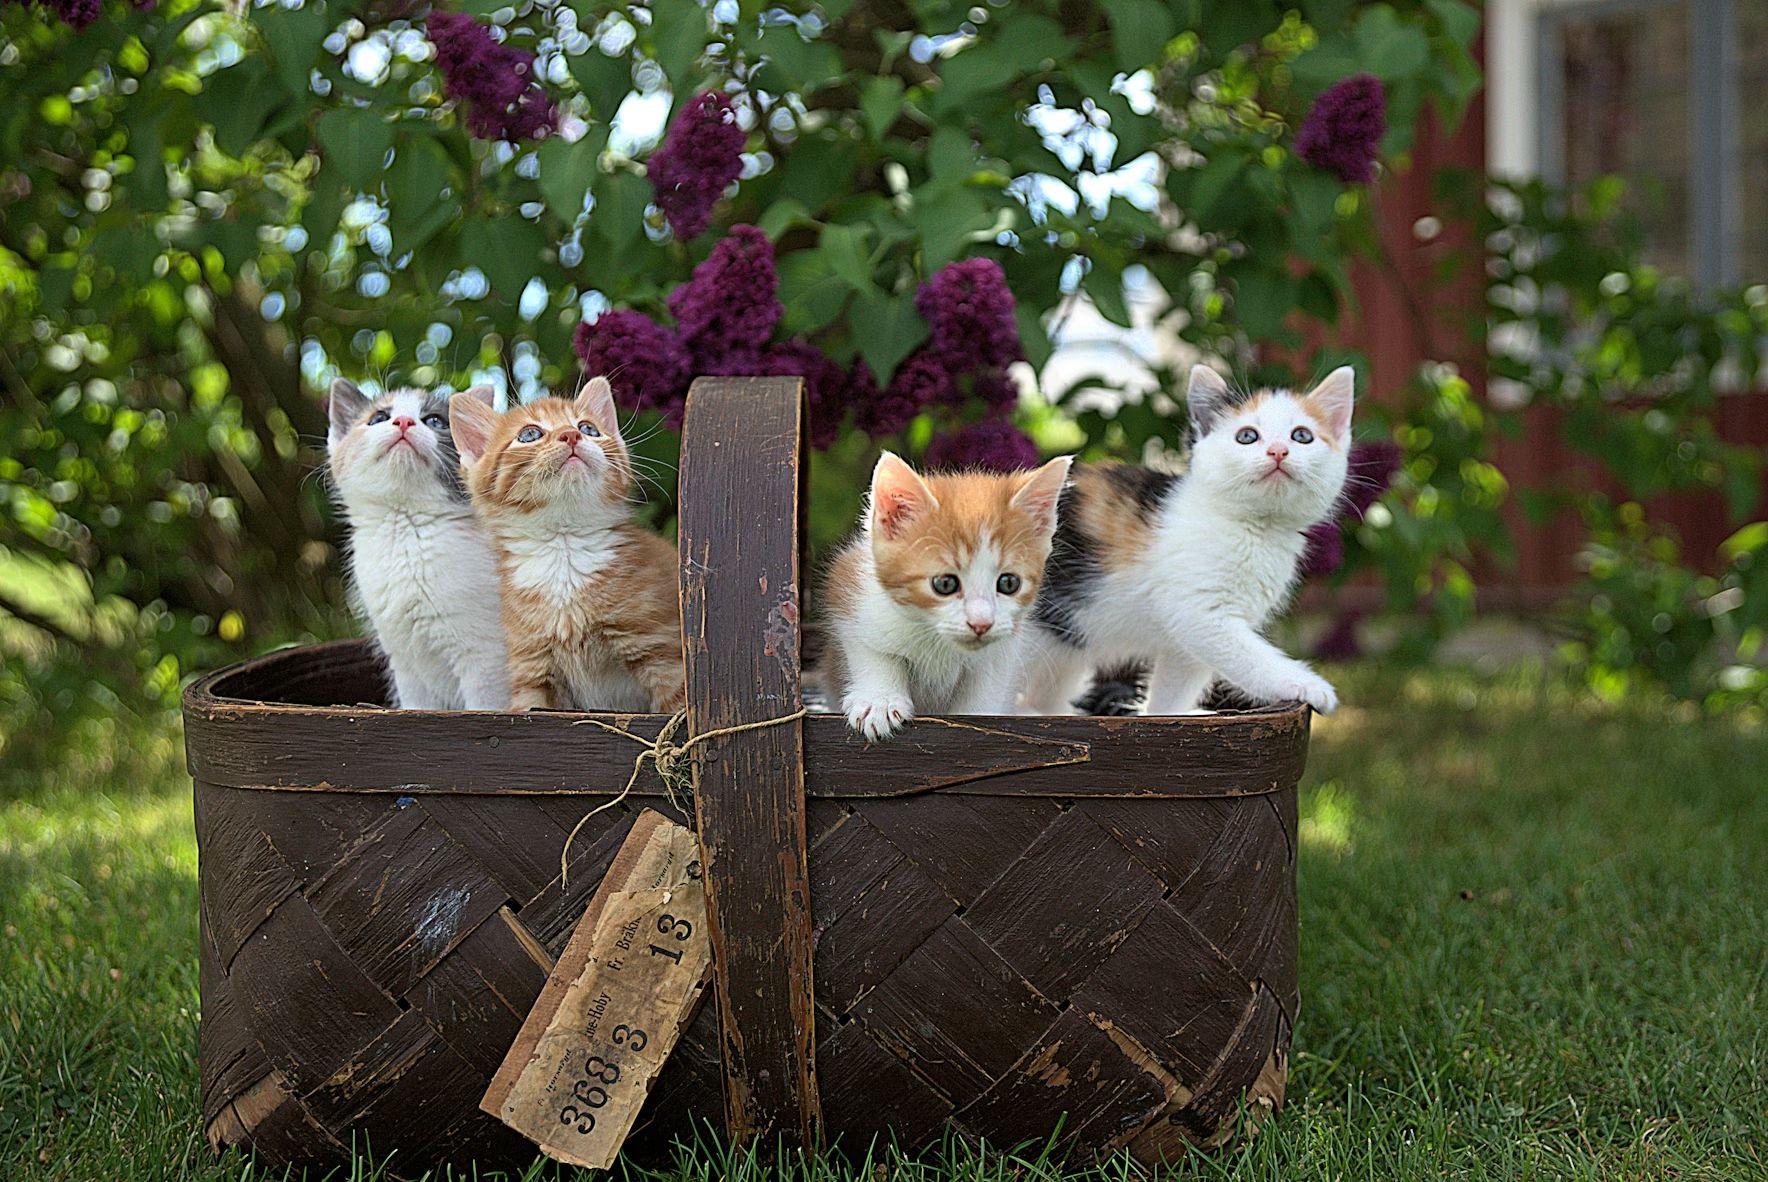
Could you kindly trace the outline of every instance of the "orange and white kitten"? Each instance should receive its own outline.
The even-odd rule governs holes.
[[[587,382],[573,401],[548,397],[498,413],[478,400],[456,396],[449,404],[451,427],[475,510],[492,538],[500,574],[513,710],[536,708],[674,712],[684,701],[676,552],[672,546],[632,521],[628,498],[635,483],[630,454],[620,435],[610,385],[600,376]]]
[[[831,694],[854,729],[873,741],[887,736],[917,713],[1006,714],[1013,706],[1021,665],[1021,624],[1029,620],[1049,551],[1071,456],[1054,459],[1035,471],[1004,475],[976,472],[921,477],[902,459],[886,451],[877,462],[861,531],[833,561],[826,583],[829,647],[827,670]]]

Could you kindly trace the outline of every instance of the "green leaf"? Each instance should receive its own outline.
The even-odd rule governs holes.
[[[595,189],[596,203],[589,216],[588,229],[593,238],[603,244],[603,252],[599,261],[606,265],[624,264],[646,241],[643,225],[644,210],[651,197],[650,185],[644,178],[622,170],[600,178]]]
[[[758,71],[760,87],[780,94],[789,91],[810,93],[839,79],[846,73],[839,53],[831,43],[821,40],[806,41],[795,24],[785,23],[766,27],[758,40],[758,45],[768,62]]]
[[[312,0],[297,8],[274,6],[253,10],[252,20],[262,33],[275,61],[278,75],[284,87],[292,94],[304,96],[310,93],[311,72],[321,53],[323,43],[337,22],[326,8]]]
[[[1082,288],[1102,315],[1111,322],[1125,328],[1132,327],[1132,321],[1126,300],[1121,267],[1114,262],[1101,259],[1094,259],[1082,278]]]
[[[927,162],[931,177],[960,181],[974,173],[978,163],[976,150],[969,135],[953,127],[943,126],[934,131],[927,149]]]
[[[336,177],[327,178],[323,172],[315,179],[312,194],[304,205],[301,216],[301,224],[308,236],[308,249],[324,252],[329,250],[343,211],[351,195]]]
[[[777,240],[787,229],[810,220],[809,212],[802,203],[794,198],[785,198],[770,202],[756,224],[771,240]]]
[[[901,361],[927,338],[928,326],[915,308],[912,297],[871,294],[858,297],[849,320],[858,349],[880,383],[885,383]]]
[[[600,154],[609,137],[609,128],[605,124],[597,127],[574,144],[555,136],[544,141],[537,150],[539,171],[538,183],[548,207],[569,226],[583,213],[585,199],[596,179]]]
[[[1299,286],[1296,279],[1280,271],[1260,268],[1243,270],[1237,273],[1235,289],[1235,310],[1241,326],[1255,340],[1270,338],[1280,329],[1282,321],[1296,302]]]
[[[849,285],[830,272],[827,260],[819,250],[801,250],[786,255],[778,260],[779,295],[783,308],[782,329],[788,336],[814,332],[836,322],[845,310],[852,291]]]
[[[1015,316],[1027,361],[1033,369],[1041,373],[1054,351],[1040,311],[1029,304],[1021,302],[1016,304]]]
[[[1426,0],[1426,6],[1441,22],[1448,37],[1458,45],[1472,45],[1482,28],[1482,15],[1478,7],[1463,0]]]
[[[819,215],[830,201],[849,194],[859,155],[859,146],[851,140],[834,138],[827,134],[804,137],[785,151],[779,190],[798,199],[813,216]]]
[[[1297,172],[1290,180],[1291,201],[1300,237],[1304,239],[1327,234],[1335,221],[1335,203],[1344,186],[1327,173],[1311,170]]]
[[[512,306],[519,300],[523,290],[536,273],[536,262],[547,245],[546,238],[535,223],[514,216],[469,218],[463,229],[462,244],[464,259],[485,271],[494,297]]]
[[[698,76],[694,65],[710,39],[705,10],[694,0],[652,0],[651,7],[653,18],[651,37],[658,62],[679,98],[684,98]]]
[[[903,103],[904,83],[894,75],[869,78],[861,88],[860,105],[862,114],[874,140],[882,140],[901,112]]]
[[[1165,45],[1174,35],[1176,30],[1172,12],[1163,0],[1104,0],[1104,6],[1112,28],[1117,63],[1124,72],[1131,72],[1158,60]]]
[[[1021,72],[1010,58],[1001,52],[995,43],[985,41],[963,50],[945,61],[940,68],[940,86],[931,103],[932,114],[941,118],[966,107],[976,99],[992,94],[998,97]]]
[[[143,213],[154,213],[164,211],[170,198],[164,158],[164,145],[157,120],[148,119],[131,128],[129,144],[134,166],[126,182],[132,205]]]
[[[256,140],[270,118],[285,103],[286,92],[270,75],[262,58],[248,57],[237,65],[204,78],[202,108],[212,117],[217,146],[230,156],[242,157]]]
[[[419,250],[461,210],[458,195],[451,191],[452,173],[450,161],[445,150],[429,136],[416,135],[401,142],[386,175],[389,223],[396,253]]]
[[[825,259],[830,273],[857,291],[866,292],[873,290],[871,254],[867,229],[861,226],[830,224],[823,227],[819,242],[819,251]]]
[[[621,103],[633,88],[631,63],[626,57],[609,57],[592,46],[587,52],[566,58],[568,68],[589,102],[592,115],[603,123],[611,122]]]
[[[1061,25],[1047,16],[1021,10],[989,27],[997,29],[993,42],[996,53],[1019,73],[1027,73],[1040,69],[1047,62],[1063,62],[1071,53],[1075,44],[1073,39],[1065,35]]]
[[[319,118],[318,135],[327,163],[360,192],[377,188],[393,138],[392,126],[375,111],[357,108],[333,108]]]
[[[993,223],[984,201],[973,192],[953,182],[935,181],[914,191],[908,219],[922,238],[923,266],[928,274],[958,257],[970,236]]]
[[[1190,186],[1189,204],[1184,211],[1201,222],[1207,222],[1217,206],[1239,179],[1248,162],[1245,155],[1225,149],[1193,173]]]
[[[1362,66],[1384,82],[1407,80],[1420,76],[1430,67],[1429,38],[1417,25],[1403,23],[1390,6],[1383,4],[1373,6],[1362,13],[1356,26],[1355,43]]]

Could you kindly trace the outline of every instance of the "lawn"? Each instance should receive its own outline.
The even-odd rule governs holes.
[[[1286,1112],[1252,1141],[1176,1165],[1180,1177],[1268,1179],[1555,1178],[1768,1178],[1768,728],[1758,720],[1714,720],[1662,706],[1601,706],[1519,674],[1490,681],[1455,672],[1367,669],[1343,675],[1349,708],[1319,724],[1301,806],[1302,1011]],[[54,770],[8,767],[0,823],[0,1155],[9,1179],[262,1179],[243,1158],[213,1159],[200,1141],[196,1068],[196,854],[177,734],[168,727],[120,727],[82,735]],[[1006,1182],[1045,1173],[1034,1154],[985,1158],[957,1144],[914,1157],[882,1153],[872,1162],[807,1171],[820,1178],[962,1178]],[[683,1150],[671,1177],[700,1179],[748,1173],[710,1149]],[[1130,1174],[1121,1160],[1090,1172],[1100,1182]],[[382,1176],[366,1161],[349,1178]]]

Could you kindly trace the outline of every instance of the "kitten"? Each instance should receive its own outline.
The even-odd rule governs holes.
[[[1216,372],[1200,365],[1192,370],[1187,397],[1194,443],[1182,477],[1124,465],[1089,465],[1079,469],[1061,508],[1061,521],[1039,604],[1025,705],[1035,713],[1067,713],[1095,668],[1151,660],[1147,714],[1193,713],[1217,676],[1256,700],[1302,700],[1324,714],[1337,707],[1337,693],[1325,679],[1263,638],[1262,631],[1293,593],[1308,526],[1331,517],[1346,480],[1354,384],[1352,369],[1340,367],[1304,396],[1281,390],[1235,393]]]
[[[411,709],[503,710],[508,704],[507,665],[500,611],[498,578],[489,540],[475,518],[459,476],[457,453],[448,427],[446,396],[422,390],[394,389],[370,400],[351,382],[339,378],[330,389],[328,447],[331,483],[350,529],[350,579],[354,596],[389,664],[396,706]],[[490,387],[478,387],[455,397],[487,407],[493,395]]]
[[[826,581],[829,623],[828,673],[831,699],[839,701],[850,725],[870,741],[885,738],[916,713],[1009,713],[1020,673],[1021,624],[1029,619],[1047,558],[1071,457],[1054,459],[1033,472],[1001,476],[978,472],[922,477],[900,458],[886,451],[875,465],[868,508],[860,532],[834,560]]]
[[[634,467],[619,430],[611,388],[603,377],[587,381],[574,401],[546,397],[499,414],[478,400],[458,396],[450,402],[451,419],[473,505],[493,538],[501,577],[513,708],[675,712],[685,703],[676,550],[631,520]]]

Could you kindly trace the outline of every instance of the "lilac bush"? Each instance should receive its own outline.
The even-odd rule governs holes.
[[[1041,457],[1036,443],[1008,419],[991,417],[969,425],[956,432],[938,436],[928,447],[924,459],[925,467],[934,470],[978,469],[999,472],[1010,472],[1036,467]]]
[[[497,41],[486,26],[465,13],[432,10],[427,20],[428,35],[436,53],[437,65],[444,78],[444,93],[465,111],[465,121],[471,134],[478,138],[518,141],[542,138],[557,125],[557,111],[551,95],[533,80],[533,55]]]
[[[916,291],[915,306],[930,326],[930,349],[949,373],[956,375],[1001,369],[1023,356],[1013,298],[1000,265],[990,258],[974,258],[946,265]]]
[[[1336,175],[1345,183],[1368,183],[1374,179],[1374,163],[1387,130],[1384,87],[1374,76],[1363,72],[1336,82],[1318,97],[1305,118],[1293,144],[1298,157]]]
[[[608,377],[623,404],[634,409],[660,411],[671,424],[679,424],[690,372],[688,353],[675,332],[632,310],[609,310],[595,321],[578,325],[573,342],[587,375]]]
[[[782,314],[772,246],[765,233],[755,226],[737,225],[719,242],[706,260],[695,268],[690,279],[672,291],[666,302],[697,371],[702,374],[738,372],[764,350]]]
[[[722,93],[707,91],[690,100],[670,126],[663,142],[647,163],[647,173],[658,204],[678,239],[694,239],[709,225],[713,207],[742,170],[741,156],[747,136],[739,125],[730,99]]]

